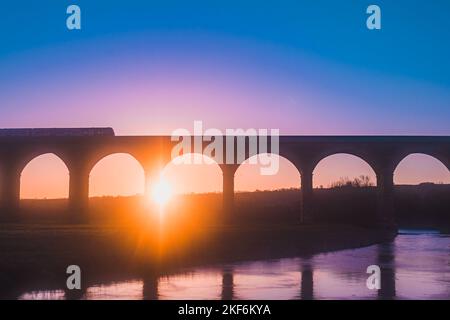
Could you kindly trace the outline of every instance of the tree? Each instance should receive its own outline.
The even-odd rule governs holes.
[[[347,187],[362,188],[369,187],[374,185],[371,181],[369,176],[363,175],[358,176],[360,177],[356,177],[352,180],[351,180],[347,177],[342,177],[337,181],[333,182],[330,184],[330,188],[338,188]]]

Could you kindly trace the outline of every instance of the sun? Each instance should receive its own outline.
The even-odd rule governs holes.
[[[165,179],[161,177],[159,181],[153,185],[152,192],[152,197],[153,201],[157,203],[159,206],[163,206],[168,203],[170,199],[172,196],[172,190],[170,185]]]

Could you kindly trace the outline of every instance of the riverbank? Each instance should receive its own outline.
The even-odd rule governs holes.
[[[171,232],[160,225],[159,227],[142,225],[131,227],[101,227],[97,225],[65,225],[12,224],[0,226],[0,296],[4,298],[14,298],[26,291],[45,288],[49,290],[64,289],[66,281],[66,267],[75,264],[81,266],[83,286],[115,280],[124,280],[141,275],[161,275],[173,273],[180,269],[198,266],[248,260],[267,259],[309,255],[322,252],[361,247],[384,241],[392,240],[395,235],[389,230],[371,229],[345,225],[308,225],[280,224],[244,226],[222,225],[203,227],[199,230],[182,232],[178,230]]]

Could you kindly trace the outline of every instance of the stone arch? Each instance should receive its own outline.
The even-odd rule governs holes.
[[[404,156],[397,164],[393,173],[393,184],[395,184],[395,210],[397,219],[400,223],[405,224],[427,225],[437,227],[448,223],[448,214],[450,206],[450,202],[448,196],[448,187],[450,183],[450,172],[445,163],[431,153],[410,153]]]
[[[89,175],[89,196],[102,196],[106,195],[113,196],[127,196],[145,193],[145,174],[144,169],[140,161],[136,157],[129,153],[125,152],[116,152],[112,153],[109,153],[100,158],[100,157],[90,166]],[[110,178],[114,167],[119,166],[135,172],[122,173],[118,180],[117,177],[113,177],[115,185],[113,184],[106,185],[108,182],[104,180]],[[122,181],[127,175],[131,175],[132,179],[125,185],[118,186],[119,180]],[[99,190],[105,188],[107,188],[107,193],[106,193]],[[105,163],[106,160],[106,168],[102,168],[101,165]],[[126,191],[130,188],[135,191]],[[130,163],[134,168],[129,167]],[[95,178],[96,182],[92,182]],[[134,180],[135,185],[132,185]]]
[[[376,172],[372,166],[363,158],[357,155],[350,153],[334,153],[328,155],[317,162],[313,170],[312,184],[314,188],[314,206],[315,216],[318,220],[330,223],[348,223],[369,224],[373,223],[376,217],[376,207],[377,195],[375,187],[378,182]]]
[[[256,189],[263,190],[287,188],[299,188],[301,181],[301,173],[297,166],[288,158],[282,155],[267,153],[262,153],[249,157],[242,163],[238,167],[235,174],[236,191],[255,191]],[[251,187],[250,179],[255,176],[258,176],[257,189]],[[277,177],[275,185],[279,187],[271,188],[263,187],[266,185],[273,184],[273,177]],[[282,170],[280,164],[284,163],[286,165]],[[283,183],[283,180],[288,181],[288,183]],[[260,189],[261,184],[264,186]],[[261,161],[264,165],[261,165]]]
[[[424,182],[440,183],[439,182],[450,184],[450,170],[442,160],[431,154],[418,152],[416,153],[410,153],[404,156],[396,165],[394,171],[394,184],[416,184]],[[418,167],[422,162],[425,172],[428,177],[431,173],[433,181],[425,181],[426,178],[420,175],[415,177],[408,178],[407,175],[415,174],[419,173]],[[412,159],[413,162],[417,163],[412,165],[408,163]],[[429,168],[430,163],[433,167]],[[398,170],[404,170],[404,172],[400,171]]]
[[[322,180],[318,181],[320,178],[317,179],[317,170],[320,170],[322,165],[334,157],[345,157],[347,162],[345,165],[348,169],[356,167],[355,166],[359,166],[359,169],[362,169],[371,179],[373,184],[377,186],[377,177],[376,172],[373,166],[363,157],[357,154],[345,152],[339,152],[335,153],[329,154],[323,157],[318,161],[316,163],[313,170],[314,177],[313,180],[314,186],[317,187],[324,184]],[[345,176],[341,176],[337,177],[332,175],[328,172],[327,174],[335,179],[346,178]],[[357,176],[347,177],[351,180]],[[329,170],[329,167],[326,168]]]
[[[175,186],[174,193],[192,193],[222,192],[222,176],[216,174],[217,172],[222,173],[223,169],[214,159],[200,153],[191,152],[193,153],[186,153],[173,159],[163,167],[161,173],[164,178],[168,180],[169,184],[173,185],[181,179],[195,182],[194,187],[194,191],[189,189],[184,185]],[[210,174],[215,175],[212,179],[199,179],[199,176],[204,174]],[[186,166],[190,166],[187,171]],[[205,185],[205,181],[209,184]]]

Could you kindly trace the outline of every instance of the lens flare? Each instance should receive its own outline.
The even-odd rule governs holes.
[[[152,197],[153,201],[157,203],[161,207],[168,203],[170,199],[172,196],[172,190],[170,185],[167,181],[162,178],[158,181],[158,182],[154,184],[152,191]]]

